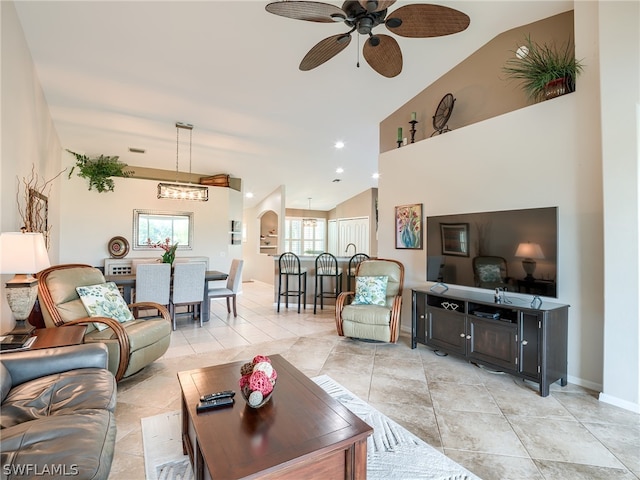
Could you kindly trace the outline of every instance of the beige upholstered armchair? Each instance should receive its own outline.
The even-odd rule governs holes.
[[[402,295],[404,276],[404,266],[396,260],[380,259],[364,260],[358,264],[355,277],[356,283],[355,291],[342,292],[338,297],[336,303],[336,327],[339,335],[355,338],[395,343],[399,336]],[[374,285],[372,289],[380,288],[380,295],[369,296],[366,291],[366,285]]]
[[[136,318],[122,323],[112,318],[102,317],[89,317],[76,288],[104,284],[105,280],[101,271],[88,265],[78,264],[65,264],[51,267],[38,273],[38,295],[44,321],[47,328],[78,324],[86,324],[87,328],[84,339],[85,343],[100,342],[106,344],[109,352],[109,369],[115,376],[117,381],[137,372],[163,355],[169,347],[171,328],[170,315],[165,307],[155,303],[135,303],[128,306],[131,311],[155,309],[161,314],[157,317]]]

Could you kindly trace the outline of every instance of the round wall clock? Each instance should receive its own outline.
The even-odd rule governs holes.
[[[115,237],[111,238],[108,244],[108,251],[112,258],[120,258],[124,257],[128,254],[129,250],[129,243],[124,237],[120,236]]]

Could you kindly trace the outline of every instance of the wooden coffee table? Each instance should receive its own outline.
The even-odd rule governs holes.
[[[374,430],[330,396],[306,376],[279,355],[271,355],[270,359],[278,375],[276,387],[269,403],[259,409],[251,409],[243,399],[238,384],[242,362],[202,368],[178,373],[182,394],[182,436],[184,453],[189,455],[196,479],[303,479],[323,478],[366,479],[366,439]],[[236,390],[235,403],[232,407],[196,414],[196,406],[201,395],[224,390]]]

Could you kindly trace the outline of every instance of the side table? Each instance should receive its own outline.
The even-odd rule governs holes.
[[[64,326],[52,328],[45,328],[37,329],[33,332],[37,339],[30,348],[31,350],[82,344],[84,340],[84,335],[87,327],[83,325],[73,325],[71,326]]]

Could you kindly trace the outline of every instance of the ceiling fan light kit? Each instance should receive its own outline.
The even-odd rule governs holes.
[[[396,0],[377,1],[373,0],[345,1],[341,8],[327,3],[305,0],[283,0],[270,3],[265,7],[267,11],[273,14],[289,18],[320,23],[344,22],[346,26],[350,28],[348,32],[328,37],[313,46],[301,61],[299,69],[305,71],[313,69],[334,57],[349,45],[352,32],[369,36],[363,47],[363,55],[368,64],[378,73],[388,78],[394,77],[401,73],[403,62],[400,47],[395,39],[388,35],[371,33],[373,29],[382,24],[391,32],[402,37],[417,38],[435,37],[459,33],[468,27],[470,20],[466,14],[448,7],[430,4],[413,4],[398,8],[387,17],[387,9],[394,4]]]

